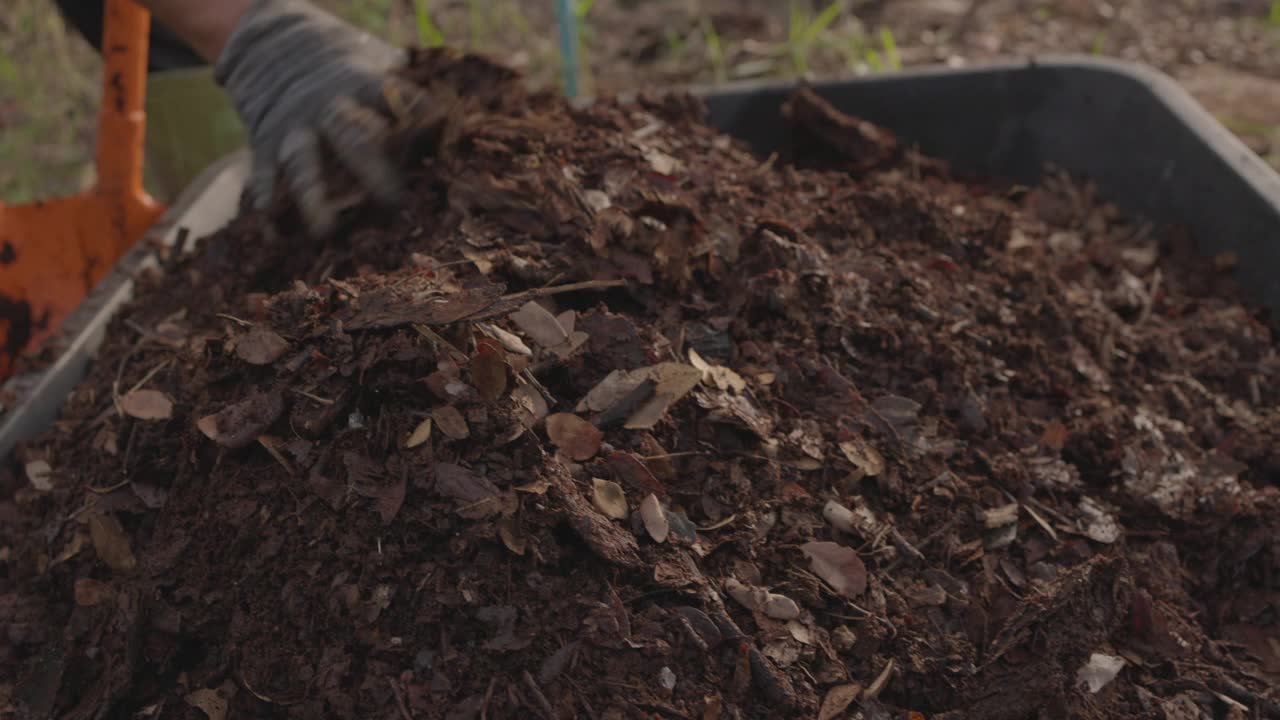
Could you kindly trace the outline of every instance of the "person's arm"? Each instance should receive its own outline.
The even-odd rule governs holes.
[[[155,20],[181,38],[205,60],[211,64],[217,60],[240,19],[251,4],[251,0],[140,0],[140,4],[148,8]]]
[[[247,130],[254,159],[247,190],[255,206],[263,210],[272,202],[278,184],[284,184],[314,235],[325,235],[333,230],[340,208],[323,181],[321,150],[331,151],[370,194],[387,203],[400,197],[401,181],[384,147],[393,123],[392,110],[417,114],[426,107],[422,90],[393,74],[404,62],[407,55],[303,0],[141,0],[160,22],[214,64],[215,77],[227,90]]]

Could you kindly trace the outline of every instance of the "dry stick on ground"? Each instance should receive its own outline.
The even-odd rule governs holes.
[[[556,715],[553,707],[542,691],[533,677],[528,670],[524,670],[522,674],[523,680],[530,691],[534,696],[540,707],[549,720],[555,720]]]
[[[594,280],[551,287],[537,288],[500,297],[489,307],[465,319],[473,322],[503,315],[518,307],[528,301],[566,293],[587,290],[607,289],[625,286],[627,281],[621,280]]]
[[[387,678],[393,692],[398,709],[404,720],[414,720],[406,704],[403,694],[403,692],[395,678]]]

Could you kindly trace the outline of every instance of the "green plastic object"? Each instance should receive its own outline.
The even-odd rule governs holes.
[[[153,72],[148,76],[146,105],[147,121],[145,185],[150,193],[162,202],[171,203],[203,170],[246,145],[246,134],[228,95],[214,79],[212,67],[201,67]]]

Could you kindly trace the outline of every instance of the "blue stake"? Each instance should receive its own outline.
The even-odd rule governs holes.
[[[579,80],[578,37],[577,18],[574,6],[574,0],[556,0],[559,20],[559,32],[562,56],[564,88],[566,95],[571,98],[577,97],[579,90]]]

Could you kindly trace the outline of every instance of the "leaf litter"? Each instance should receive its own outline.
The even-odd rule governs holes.
[[[550,94],[528,94],[512,70],[438,49],[416,53],[409,78],[462,101],[410,153],[411,202],[398,214],[352,211],[352,231],[325,243],[305,240],[283,199],[274,236],[258,212],[239,218],[168,272],[144,277],[55,429],[17,449],[13,478],[43,459],[29,482],[6,483],[0,550],[8,559],[3,687],[36,711],[78,697],[85,717],[145,711],[161,720],[192,717],[191,695],[219,687],[230,717],[787,717],[1031,717],[1049,706],[1069,717],[1224,716],[1238,704],[1264,715],[1277,678],[1276,631],[1280,375],[1273,333],[1227,275],[1196,261],[1188,233],[1172,226],[1142,234],[1089,185],[1051,172],[1031,190],[960,177],[886,133],[801,92],[788,104],[794,152],[770,164],[704,126],[697,101],[677,95],[573,108]],[[575,455],[551,452],[539,423],[568,412],[601,432]],[[113,388],[146,386],[173,401],[168,422],[116,414]],[[228,354],[226,315],[289,342]],[[132,328],[171,326],[182,342],[136,344]],[[725,591],[728,578],[768,594],[751,609]],[[1142,247],[1141,268],[1123,253]]]

